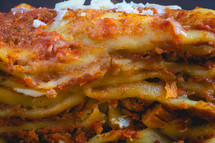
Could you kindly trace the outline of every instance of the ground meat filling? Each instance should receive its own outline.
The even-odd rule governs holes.
[[[152,104],[152,102],[148,101],[143,100],[145,99],[130,98],[126,98],[128,99],[124,99],[120,100],[123,106],[129,110],[137,112],[141,112],[145,110],[145,108]]]

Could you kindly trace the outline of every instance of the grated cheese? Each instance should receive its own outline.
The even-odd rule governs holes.
[[[61,2],[57,4],[56,3],[55,9],[58,11],[64,10],[68,8],[75,10],[80,9],[103,9],[107,10],[112,9],[116,9],[116,11],[120,11],[128,13],[138,13],[142,15],[152,15],[154,14],[152,10],[146,10],[138,11],[138,8],[154,8],[157,12],[158,15],[160,15],[164,13],[165,8],[176,9],[180,9],[182,8],[176,5],[166,6],[164,6],[156,4],[152,4],[146,3],[145,5],[141,3],[137,3],[139,4],[132,2],[128,3],[124,0],[123,1],[123,2],[115,4],[112,3],[111,0],[91,0],[91,1],[90,5],[84,5],[85,1],[86,0],[68,0],[70,1]]]
[[[165,11],[164,12],[165,8],[174,9],[180,9],[182,8],[176,5],[172,5],[166,6],[155,4],[146,3],[145,7],[154,8],[157,12],[158,15],[162,15]]]
[[[64,9],[66,9],[72,7],[80,6],[84,4],[85,2],[85,0],[69,0],[67,1],[66,1],[58,3],[55,5],[55,9],[58,11]]]
[[[36,28],[40,27],[38,26],[47,25],[45,23],[37,19],[33,21],[33,26]]]
[[[155,13],[153,11],[149,9],[150,10],[145,10],[140,13],[142,15],[153,15]]]
[[[95,9],[103,8],[112,7],[115,5],[110,1],[112,0],[91,0],[91,4],[89,5],[94,6],[97,8]]]
[[[26,8],[22,6],[23,7],[13,8],[11,10],[14,16],[15,15],[16,15],[17,12],[20,12],[22,15],[26,9]]]
[[[115,11],[122,11],[128,13],[139,13],[139,10],[138,12],[137,7],[135,7],[137,8],[133,7],[132,3],[128,3],[124,1],[120,3],[117,3],[113,8],[117,10]]]

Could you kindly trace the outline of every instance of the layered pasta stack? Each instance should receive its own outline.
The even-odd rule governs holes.
[[[176,6],[164,6],[153,4],[120,3],[114,4],[109,0],[100,1],[92,0],[90,5],[83,5],[85,0],[71,0],[56,4],[55,9],[35,8],[25,4],[21,4],[7,13],[0,13],[0,68],[1,72],[0,93],[0,136],[3,142],[76,142],[80,143],[85,142],[93,143],[118,142],[152,143],[157,142],[165,143],[172,142],[205,142],[209,143],[215,141],[215,126],[214,122],[215,116],[215,80],[214,58],[215,52],[215,14],[214,10],[199,8],[189,11],[183,10]]]

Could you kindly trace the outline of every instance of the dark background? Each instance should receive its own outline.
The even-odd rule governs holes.
[[[175,4],[180,6],[184,9],[190,10],[188,9],[194,9],[196,6],[201,7],[213,9],[215,9],[215,0],[132,0],[132,1],[140,3],[141,2],[145,4],[146,2],[153,3],[161,4],[166,5],[175,5]],[[60,2],[65,0],[0,0],[0,12],[9,12],[11,8],[21,3],[26,3],[31,5],[35,7],[43,7],[54,8],[55,4],[55,3]],[[88,1],[87,3],[90,1],[88,0],[86,1]],[[117,0],[120,1],[122,0]],[[130,0],[125,0],[128,1]]]

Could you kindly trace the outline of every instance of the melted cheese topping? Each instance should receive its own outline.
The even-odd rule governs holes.
[[[91,0],[91,4],[89,5],[84,5],[85,1],[86,0],[78,0],[76,1],[72,0],[68,0],[70,1],[61,2],[56,4],[55,9],[58,11],[69,8],[70,9],[76,10],[79,9],[103,9],[107,10],[112,9],[116,9],[116,11],[120,11],[128,13],[136,13],[144,15],[153,15],[153,11],[151,10],[144,10],[139,11],[138,8],[154,8],[157,12],[157,14],[163,14],[165,8],[174,9],[180,9],[182,8],[176,5],[168,6],[164,6],[156,4],[152,4],[146,3],[145,5],[141,3],[138,4],[133,2],[128,3],[124,0],[123,1],[123,2],[115,4],[112,3],[111,0]]]

